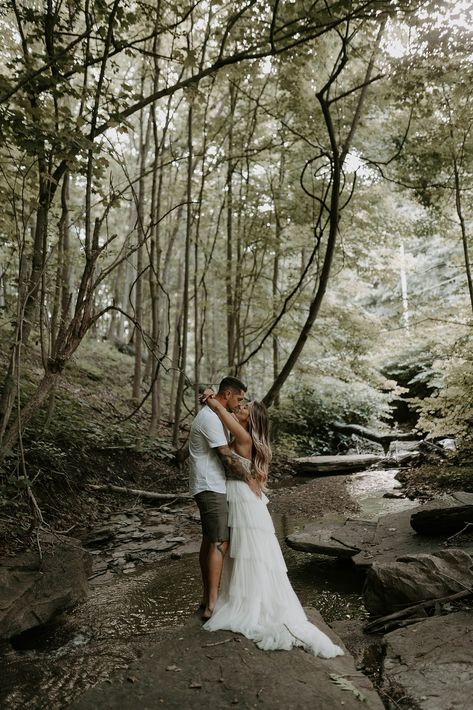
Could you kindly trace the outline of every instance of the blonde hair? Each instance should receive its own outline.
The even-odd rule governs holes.
[[[252,451],[252,466],[255,479],[262,489],[266,489],[266,485],[268,478],[269,465],[272,455],[270,444],[269,427],[269,421],[266,407],[262,402],[254,401],[249,404],[248,432],[251,436],[253,444]]]

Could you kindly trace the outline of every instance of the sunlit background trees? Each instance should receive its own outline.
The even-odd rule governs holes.
[[[473,370],[471,344],[473,293],[470,270],[472,162],[472,12],[469,3],[444,0],[302,2],[298,0],[241,2],[81,1],[35,3],[6,0],[1,3],[0,156],[0,313],[2,364],[0,430],[2,458],[12,453],[32,420],[54,421],[61,396],[58,386],[81,353],[94,351],[99,374],[117,349],[124,354],[119,365],[129,373],[126,397],[119,402],[121,417],[140,411],[142,426],[155,439],[166,423],[177,447],[196,403],[199,383],[215,383],[228,372],[248,380],[251,395],[269,402],[282,447],[291,453],[328,452],[339,445],[330,424],[339,419],[373,425],[419,426],[436,436],[453,435],[466,452],[472,443]],[[399,398],[418,397],[407,412]]]

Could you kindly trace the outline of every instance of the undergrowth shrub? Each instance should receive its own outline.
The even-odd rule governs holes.
[[[389,419],[391,410],[390,401],[392,396],[391,392],[382,392],[365,383],[359,382],[347,383],[327,376],[316,381],[313,388],[301,387],[288,394],[279,407],[271,411],[274,448],[287,456],[320,455],[345,452],[352,442],[351,437],[338,433],[333,426],[334,422],[339,422],[376,427],[383,420]]]
[[[429,433],[430,437],[454,437],[460,457],[471,458],[473,454],[473,337],[469,334],[456,341],[449,357],[434,361],[432,379],[438,389],[432,397],[416,400],[416,406],[420,415],[418,425],[420,429]]]

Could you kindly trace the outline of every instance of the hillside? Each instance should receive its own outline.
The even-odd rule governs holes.
[[[147,433],[148,416],[146,405],[130,417],[135,408],[131,398],[131,358],[108,343],[90,340],[85,342],[63,376],[55,393],[53,402],[42,408],[22,435],[25,470],[18,467],[16,457],[8,458],[0,472],[0,500],[2,508],[0,516],[0,536],[8,543],[7,548],[22,546],[27,541],[33,518],[25,491],[28,478],[45,523],[60,531],[84,527],[89,522],[99,519],[103,512],[121,503],[116,494],[95,494],[86,487],[91,483],[125,485],[162,492],[185,490],[187,483],[187,472],[180,472],[175,464],[169,429],[165,424],[159,432],[159,438],[150,438]],[[23,399],[31,391],[42,373],[39,352],[30,352],[23,362]]]

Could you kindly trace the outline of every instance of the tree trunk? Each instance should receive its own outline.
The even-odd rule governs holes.
[[[135,327],[134,334],[134,370],[132,395],[134,402],[139,402],[141,397],[143,340],[142,336],[143,316],[143,282],[144,246],[145,237],[144,214],[145,184],[146,159],[148,151],[148,146],[151,117],[145,132],[144,123],[144,115],[140,116],[140,124],[139,185],[136,209],[137,213],[137,228],[139,245],[136,254],[137,275],[135,281],[134,317],[139,327]]]
[[[295,345],[289,356],[270,389],[264,397],[263,402],[269,407],[275,400],[297,361],[304,347],[321,307],[328,283],[335,250],[336,239],[338,232],[341,167],[338,154],[334,151],[332,155],[333,165],[333,176],[330,203],[330,223],[328,240],[316,294],[310,305],[309,312]]]
[[[186,231],[184,262],[183,305],[182,312],[182,335],[178,382],[176,397],[173,433],[173,440],[174,446],[178,447],[179,435],[180,417],[186,377],[187,357],[187,352],[189,309],[189,280],[190,252],[192,225],[192,158],[193,154],[192,133],[193,108],[191,99],[188,114],[188,137],[187,192]]]
[[[453,161],[455,189],[455,201],[457,214],[460,225],[464,258],[465,270],[471,307],[473,312],[473,283],[471,271],[471,267],[469,254],[468,237],[467,235],[465,221],[462,208],[460,179],[459,168],[456,156],[454,156]]]
[[[334,256],[340,216],[340,198],[342,189],[342,177],[343,165],[349,151],[360,120],[369,82],[373,71],[375,58],[377,54],[386,23],[386,18],[382,18],[374,48],[366,70],[363,85],[352,120],[348,135],[342,147],[339,146],[330,110],[332,104],[329,98],[330,90],[346,63],[346,50],[350,40],[342,37],[343,51],[340,56],[339,64],[335,66],[331,76],[326,84],[316,95],[321,107],[330,143],[331,175],[331,188],[329,204],[329,226],[327,244],[319,277],[318,285],[313,299],[310,305],[308,315],[294,347],[284,365],[262,401],[268,406],[272,405],[295,365],[304,347],[321,307],[328,283]]]
[[[54,386],[60,374],[55,372],[46,372],[34,393],[28,400],[27,404],[23,407],[16,418],[11,424],[4,437],[0,451],[0,464],[9,450],[13,448],[23,427],[27,424],[35,413],[47,398],[51,390]]]
[[[160,296],[161,256],[162,252],[161,241],[161,230],[159,219],[162,191],[163,174],[161,169],[159,176],[157,174],[158,166],[157,159],[154,164],[153,181],[157,180],[154,195],[154,204],[152,212],[153,218],[156,222],[153,232],[150,257],[153,267],[150,271],[150,286],[153,353],[152,357],[151,386],[151,408],[150,435],[157,434],[161,413],[160,378],[160,369],[161,363],[159,359],[162,355],[161,350],[162,337],[161,336],[160,309],[161,300]],[[160,155],[156,147],[156,156]]]
[[[273,316],[276,319],[278,310],[277,306],[279,297],[279,268],[281,245],[281,236],[282,230],[280,208],[279,202],[284,182],[284,170],[285,156],[283,147],[280,154],[279,161],[280,166],[278,178],[278,188],[276,194],[273,193],[274,212],[275,224],[275,237],[272,282]],[[277,334],[274,333],[272,339],[273,371],[273,380],[276,381],[279,371],[280,366],[279,349],[279,342]],[[274,403],[275,407],[279,407],[280,399],[279,392],[277,392],[274,398]]]
[[[233,245],[233,173],[235,168],[232,157],[233,149],[233,122],[236,103],[236,93],[234,85],[230,83],[229,87],[230,95],[230,103],[229,126],[227,156],[228,162],[227,166],[226,189],[227,211],[226,209],[227,221],[226,264],[226,275],[225,279],[226,289],[227,343],[227,360],[228,370],[232,371],[235,358],[235,333],[234,310]]]
[[[5,453],[6,444],[4,444],[4,437],[9,425],[15,403],[17,392],[17,380],[19,369],[22,341],[21,337],[23,320],[23,309],[26,301],[29,285],[31,281],[28,277],[28,272],[27,261],[23,246],[21,252],[19,263],[18,284],[18,292],[16,318],[14,337],[10,352],[7,371],[4,378],[0,401],[0,461]]]
[[[50,330],[50,349],[53,354],[55,351],[58,331],[64,327],[64,322],[68,316],[70,285],[70,260],[69,249],[70,245],[69,224],[69,172],[66,171],[63,178],[63,182],[61,192],[61,214],[58,225],[58,238],[57,261],[56,279]]]
[[[20,356],[21,348],[27,344],[35,321],[45,260],[44,246],[46,241],[50,195],[47,166],[46,161],[43,156],[44,152],[42,147],[38,162],[38,192],[35,227],[33,234],[33,246],[31,258],[31,268],[27,288],[23,295],[23,300],[18,299],[16,331],[6,374],[3,382],[0,409],[0,445],[3,446],[3,438],[10,422],[10,418],[16,398],[15,381]],[[26,271],[20,264],[20,277],[24,278]]]
[[[158,431],[161,414],[161,397],[160,393],[161,347],[162,342],[160,317],[161,303],[161,265],[162,247],[161,224],[160,219],[164,173],[163,169],[159,169],[159,161],[164,153],[164,146],[169,120],[169,103],[168,106],[168,113],[161,140],[158,140],[158,129],[155,111],[153,106],[152,121],[154,156],[153,169],[150,220],[152,232],[150,247],[150,256],[151,268],[149,274],[149,280],[151,304],[151,334],[153,349],[153,354],[150,353],[151,369],[151,414],[149,430],[150,435],[155,436]],[[157,60],[155,60],[155,83],[158,76]]]

